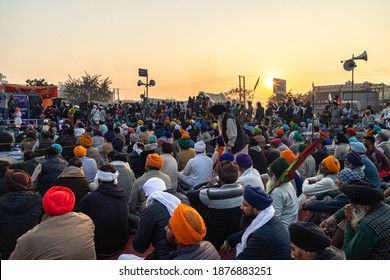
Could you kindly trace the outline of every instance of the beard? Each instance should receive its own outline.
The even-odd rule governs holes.
[[[274,175],[272,175],[267,182],[265,188],[266,186],[266,188],[267,193],[275,184],[277,180],[276,176]]]
[[[352,228],[356,230],[357,225],[362,218],[367,214],[367,212],[363,207],[355,205],[355,212],[352,219],[351,224]]]
[[[324,176],[325,178],[325,174],[322,172],[321,168],[319,168],[316,175],[319,177],[323,178]]]

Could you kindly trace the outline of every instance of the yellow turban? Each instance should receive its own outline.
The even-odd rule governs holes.
[[[86,148],[90,148],[91,147],[93,143],[93,139],[89,134],[85,133],[80,136],[80,143],[82,146]]]
[[[339,172],[340,170],[340,164],[338,160],[333,156],[327,156],[323,161],[323,162],[327,168],[330,172],[335,174]]]
[[[157,169],[161,169],[161,166],[162,168],[164,162],[162,157],[157,154],[158,153],[154,153],[149,155],[148,154],[146,161],[146,166],[152,167]]]
[[[172,232],[177,240],[184,245],[191,245],[199,243],[203,239],[206,234],[206,227],[205,223],[203,219],[197,211],[193,208],[184,204],[179,204],[175,209],[173,213],[169,222]]]

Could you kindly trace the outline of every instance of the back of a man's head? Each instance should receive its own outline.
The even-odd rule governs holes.
[[[173,148],[172,144],[168,142],[164,142],[162,145],[162,153],[167,154],[171,154],[173,152]]]
[[[59,155],[59,151],[54,147],[50,146],[51,147],[46,148],[45,153],[46,156],[48,157],[57,156]]]
[[[27,161],[35,158],[36,157],[36,153],[33,151],[30,150],[25,152],[24,153],[23,157],[24,161]]]
[[[223,161],[219,163],[217,167],[217,173],[219,177],[220,180],[225,184],[232,184],[236,182],[238,177],[238,169],[235,163],[228,161]]]

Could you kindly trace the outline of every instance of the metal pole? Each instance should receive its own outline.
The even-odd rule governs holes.
[[[353,96],[354,98],[353,93],[354,95],[354,68],[356,67],[353,67],[352,70],[352,86],[351,90],[352,88],[351,97],[351,107],[353,112],[354,107],[353,98],[354,100]]]
[[[239,76],[239,103],[241,104],[242,95],[241,86],[241,76]]]
[[[243,78],[243,85],[244,91],[243,89],[244,102],[246,105],[246,93],[245,80],[245,76],[241,77]]]

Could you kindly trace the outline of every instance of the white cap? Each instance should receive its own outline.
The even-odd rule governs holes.
[[[196,152],[204,152],[204,151],[206,147],[206,145],[204,141],[199,141],[195,143],[194,148]]]

